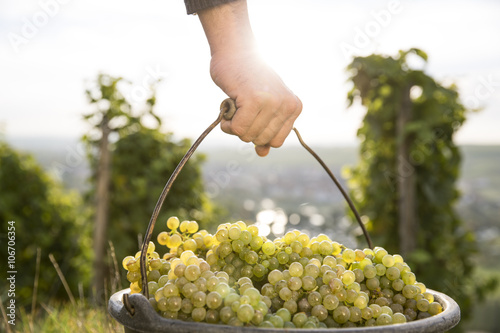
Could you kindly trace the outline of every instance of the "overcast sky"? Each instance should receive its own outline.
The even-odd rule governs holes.
[[[217,117],[219,104],[226,97],[212,82],[209,75],[209,49],[197,17],[186,15],[183,0],[104,1],[86,0],[1,0],[0,5],[0,129],[9,137],[80,137],[87,129],[80,115],[91,110],[84,96],[86,84],[102,72],[124,77],[135,83],[129,97],[137,103],[151,77],[164,77],[158,92],[157,113],[163,118],[165,128],[180,137],[196,137]],[[262,54],[303,102],[304,110],[296,124],[309,143],[335,145],[356,144],[356,136],[364,111],[360,106],[346,109],[346,94],[349,89],[345,68],[351,60],[351,55],[366,55],[376,52],[394,55],[398,50],[419,47],[429,54],[429,61],[425,70],[441,82],[458,84],[465,105],[484,107],[483,111],[469,115],[467,122],[457,135],[457,142],[472,144],[500,144],[500,33],[500,1],[452,1],[434,0],[416,1],[248,0],[251,20]],[[235,140],[217,130],[212,135],[212,142]]]

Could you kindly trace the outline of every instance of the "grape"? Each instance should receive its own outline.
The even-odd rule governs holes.
[[[179,220],[178,218],[174,216],[169,218],[166,223],[167,227],[172,230],[176,230],[179,226]]]
[[[376,325],[380,326],[384,325],[388,325],[392,324],[392,316],[388,314],[384,313],[383,313],[378,316],[376,320]]]
[[[311,315],[316,317],[319,319],[317,320],[323,321],[327,318],[328,314],[328,310],[322,305],[320,304],[313,307],[311,311]]]
[[[262,250],[264,253],[265,254],[270,256],[274,254],[276,249],[276,248],[273,242],[269,241],[266,241],[262,246]]]
[[[407,321],[405,315],[404,315],[401,313],[396,313],[392,316],[392,320],[393,324],[399,324],[406,323]]]
[[[353,271],[346,270],[342,275],[342,281],[346,286],[351,284],[356,281],[355,280],[356,277]]]
[[[203,321],[205,319],[206,315],[206,309],[202,307],[197,307],[192,310],[191,317],[194,321],[199,322]]]
[[[437,302],[433,302],[429,304],[429,308],[428,313],[431,315],[435,315],[441,313],[443,310],[441,304],[440,304]]]
[[[301,277],[304,271],[304,269],[302,265],[298,262],[294,262],[290,265],[289,269],[290,275],[294,277]]]
[[[255,311],[251,305],[247,304],[241,304],[238,310],[237,311],[237,318],[244,323],[247,323],[251,321],[254,315]]]
[[[343,305],[342,306],[338,306],[333,312],[333,318],[337,323],[342,324],[346,323],[349,320],[350,316],[350,312],[348,307]]]
[[[416,276],[399,254],[389,254],[384,248],[364,249],[350,249],[322,234],[312,238],[296,230],[288,231],[284,236],[273,241],[259,234],[258,226],[248,226],[242,221],[220,224],[213,235],[205,230],[199,230],[198,222],[186,220],[179,224],[179,218],[173,217],[166,221],[171,232],[163,231],[158,234],[157,242],[170,248],[161,257],[152,241],[148,245],[146,262],[148,290],[150,295],[149,302],[156,311],[165,318],[239,326],[250,326],[283,328],[332,328],[399,324],[432,316],[443,311],[442,307],[426,289],[425,285],[417,281]],[[131,293],[141,292],[140,251],[133,256],[126,256],[122,261],[122,265],[127,272]]]
[[[206,297],[206,304],[208,308],[213,309],[217,309],[222,303],[222,297],[218,292],[214,291],[211,291]]]
[[[274,315],[269,318],[269,322],[274,326],[272,327],[278,328],[282,328],[284,327],[284,323],[283,319],[279,316],[278,315]]]
[[[186,267],[184,271],[184,276],[190,281],[194,281],[199,278],[200,274],[201,276],[201,271],[199,266],[195,265],[190,265]]]
[[[388,254],[382,258],[382,261],[381,261],[384,266],[389,268],[390,267],[394,266],[395,261],[392,255]]]

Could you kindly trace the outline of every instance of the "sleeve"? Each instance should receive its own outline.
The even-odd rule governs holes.
[[[187,14],[194,14],[198,11],[208,8],[227,3],[232,2],[238,0],[184,0],[187,12]]]

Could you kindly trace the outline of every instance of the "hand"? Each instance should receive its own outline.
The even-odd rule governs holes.
[[[302,103],[286,86],[276,73],[259,58],[255,50],[253,33],[250,26],[247,7],[245,0],[238,0],[197,12],[210,45],[212,58],[210,71],[213,80],[227,95],[236,101],[237,110],[236,114],[231,121],[223,121],[220,126],[224,132],[235,135],[245,142],[253,142],[256,146],[256,151],[259,156],[265,156],[269,153],[270,147],[280,147],[292,129],[294,122],[302,110]]]
[[[302,108],[302,103],[285,85],[278,75],[255,54],[251,52],[232,52],[228,54],[213,54],[211,64],[211,74],[214,81],[227,95],[235,100],[237,108],[237,112],[231,121],[223,120],[221,127],[224,132],[238,136],[242,141],[255,143],[258,156],[265,156],[269,153],[270,147],[276,148],[281,146],[292,129],[294,122],[301,112]]]

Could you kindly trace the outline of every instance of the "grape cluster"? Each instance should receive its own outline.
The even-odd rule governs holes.
[[[442,312],[442,307],[426,289],[425,285],[417,281],[415,275],[399,254],[392,255],[379,246],[372,249],[350,249],[322,234],[312,238],[297,230],[289,231],[282,237],[271,240],[259,235],[258,226],[248,225],[241,221],[219,225],[214,235],[199,229],[196,221],[180,221],[176,216],[166,220],[170,232],[164,231],[157,236],[158,244],[166,246],[169,250],[162,257],[156,252],[154,243],[150,242],[147,253],[148,288],[151,306],[165,318],[239,326],[253,326],[275,328],[325,328],[370,326],[399,324],[428,317]],[[139,293],[142,289],[138,252],[135,256],[126,256],[122,263],[127,272],[131,293]]]

